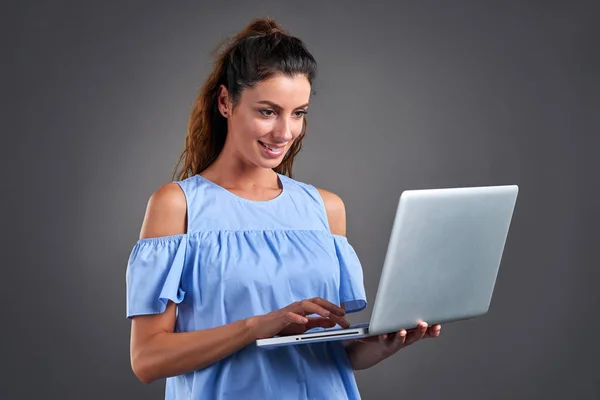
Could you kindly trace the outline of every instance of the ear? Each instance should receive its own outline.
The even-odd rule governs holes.
[[[218,95],[218,106],[219,110],[224,117],[227,118],[231,115],[232,108],[228,90],[224,85],[220,85]]]

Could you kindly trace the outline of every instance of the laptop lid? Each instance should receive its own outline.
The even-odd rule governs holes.
[[[433,324],[469,319],[487,313],[489,308],[507,237],[518,193],[518,185],[416,190],[403,191],[399,201],[369,326],[369,334],[381,334],[416,327],[420,320]]]

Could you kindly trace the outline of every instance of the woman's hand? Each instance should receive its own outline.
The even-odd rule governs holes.
[[[247,321],[248,325],[256,339],[269,338],[278,335],[291,335],[304,333],[306,331],[318,327],[331,328],[338,324],[344,328],[348,328],[350,325],[344,317],[345,311],[338,306],[328,301],[321,298],[314,298],[295,302],[283,308],[264,315],[249,318]],[[315,313],[318,317],[306,317]]]
[[[429,328],[426,322],[420,322],[417,328],[409,330],[402,330],[388,334],[384,334],[377,336],[368,337],[363,339],[356,339],[359,342],[376,346],[381,354],[388,358],[399,350],[425,338],[434,338],[439,336],[441,331],[441,325],[435,325]]]
[[[348,348],[348,353],[354,369],[363,369],[368,368],[391,356],[400,350],[422,339],[429,338],[435,338],[439,336],[441,332],[441,325],[434,325],[429,328],[426,322],[421,322],[416,328],[392,333],[369,337],[362,339],[356,339]]]

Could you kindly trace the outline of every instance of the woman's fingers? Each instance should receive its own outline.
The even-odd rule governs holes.
[[[421,322],[419,325],[419,340],[424,338],[427,332],[428,326],[428,324],[424,322]]]
[[[331,328],[335,326],[336,322],[329,318],[317,317],[310,317],[308,318],[308,322],[306,325],[306,330],[307,330],[319,327],[326,328]]]
[[[303,324],[307,323],[308,319],[303,315],[289,311],[285,315],[288,323]]]
[[[343,317],[336,316],[332,314],[329,318],[335,322],[335,323],[340,325],[343,328],[348,328],[350,327],[350,323]]]
[[[326,310],[330,312],[329,318],[333,320],[337,324],[344,328],[350,328],[350,323],[346,320],[345,315],[345,311],[340,307],[324,299],[320,298],[314,298],[310,300],[310,301]]]
[[[395,347],[399,347],[405,344],[407,333],[407,331],[403,329],[397,333],[394,339],[393,346]]]
[[[331,312],[319,305],[309,300],[304,300],[294,304],[293,311],[298,313],[302,313],[306,315],[312,314],[316,314],[325,317],[329,317],[331,314]]]
[[[348,328],[351,324],[342,316],[346,314],[343,309],[323,299],[317,298],[309,300],[304,300],[296,304],[296,308],[297,308],[306,314],[316,314],[326,318],[329,318],[344,328]]]
[[[406,337],[405,344],[408,345],[412,344],[421,339],[422,339],[427,331],[427,324],[423,322],[421,322],[417,327],[408,331]]]
[[[424,322],[420,322],[417,327],[409,330],[403,329],[397,332],[367,337],[368,338],[357,339],[358,342],[365,343],[372,343],[377,342],[391,349],[395,349],[394,351],[414,343],[426,337],[438,337],[441,330],[441,325],[437,324],[430,327]]]
[[[316,304],[325,309],[326,309],[335,315],[340,316],[345,316],[345,311],[340,307],[326,300],[319,297],[308,300],[309,301]]]
[[[438,324],[428,328],[427,333],[427,337],[434,338],[439,336],[441,331],[441,325]]]

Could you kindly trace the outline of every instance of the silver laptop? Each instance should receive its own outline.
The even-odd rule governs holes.
[[[270,347],[337,340],[355,339],[414,328],[423,320],[430,325],[470,319],[486,314],[489,308],[518,194],[518,185],[415,190],[407,190],[402,193],[398,205],[370,321],[344,329],[340,327],[308,331],[300,335],[280,336],[258,340],[257,346]]]

